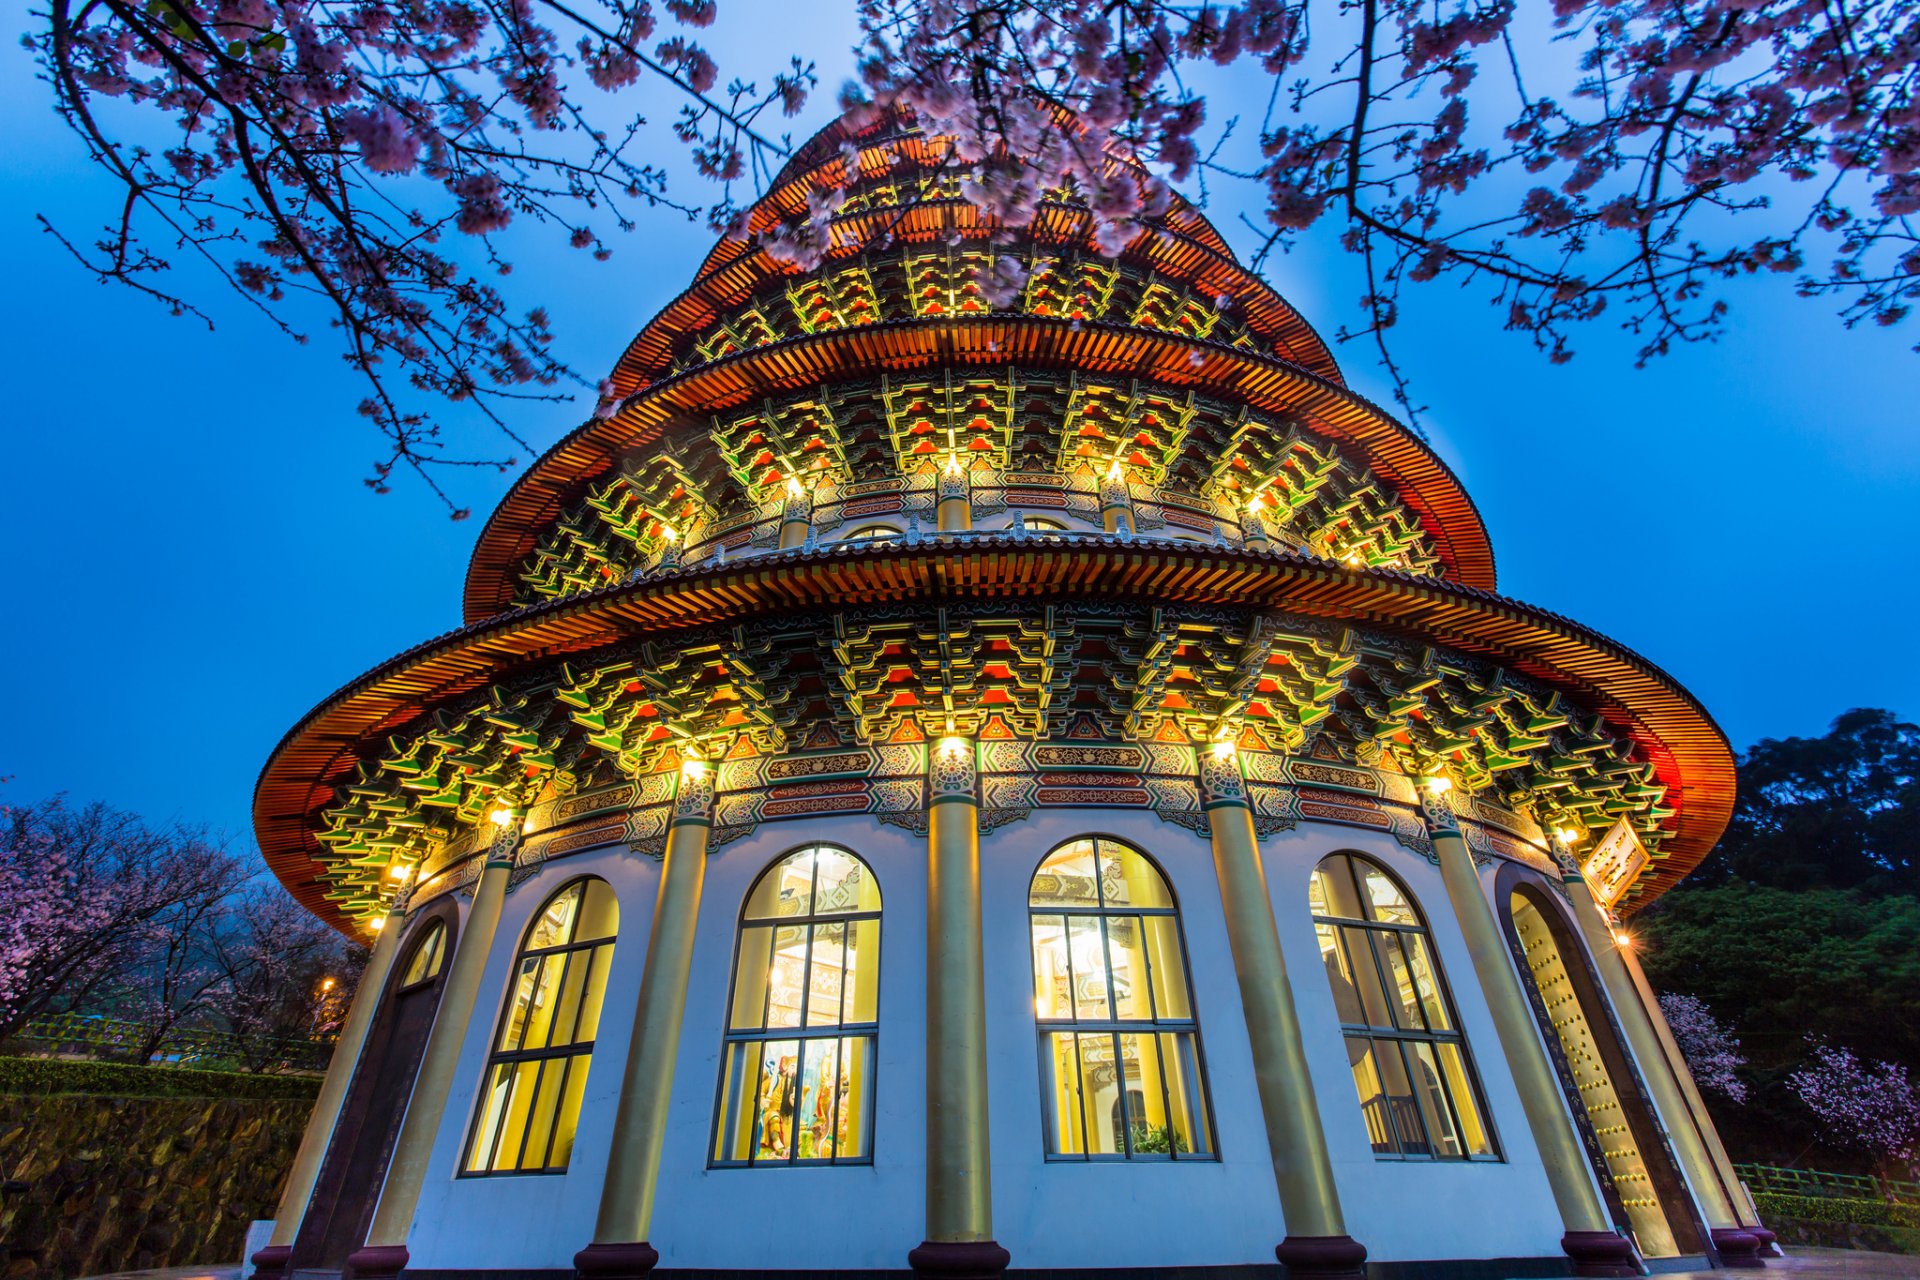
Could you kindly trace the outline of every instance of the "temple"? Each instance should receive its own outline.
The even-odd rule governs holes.
[[[492,515],[470,560],[462,628],[403,653],[320,702],[274,750],[254,796],[260,846],[292,893],[373,951],[258,1266],[261,1277],[546,1276],[1133,1273],[1143,1276],[1610,1276],[1762,1264],[1769,1246],[1634,957],[1623,922],[1702,860],[1728,821],[1735,774],[1725,737],[1686,690],[1637,654],[1569,620],[1498,595],[1488,534],[1460,482],[1419,437],[1347,388],[1322,339],[1179,200],[1105,257],[1074,189],[1052,191],[1026,227],[1000,226],[962,197],[949,145],[896,114],[831,126],[797,152],[750,217],[625,351],[603,409],[527,469]],[[803,272],[768,254],[765,233],[828,218],[826,259]]]

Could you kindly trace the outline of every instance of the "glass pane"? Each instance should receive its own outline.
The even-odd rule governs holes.
[[[761,1062],[754,1108],[754,1135],[753,1160],[787,1160],[791,1156],[794,1141],[793,1124],[799,1073],[799,1041],[768,1041],[759,1046]]]
[[[805,915],[811,912],[812,893],[813,850],[802,850],[788,857],[762,877],[755,887],[746,907],[745,918],[751,920],[770,919]]]
[[[1400,941],[1407,935],[1381,930],[1370,932],[1377,957],[1382,961],[1387,979],[1387,989],[1397,1025],[1406,1030],[1425,1031],[1419,996]]]
[[[1336,854],[1322,860],[1314,874],[1314,885],[1310,895],[1316,902],[1315,910],[1331,916],[1350,919],[1365,919],[1353,881],[1350,860],[1346,855]]]
[[[1438,1043],[1434,1047],[1467,1153],[1474,1156],[1491,1156],[1495,1154],[1490,1135],[1480,1115],[1476,1093],[1460,1046],[1452,1043]]]
[[[1047,1098],[1049,1153],[1059,1155],[1085,1155],[1084,1131],[1075,1035],[1069,1033],[1047,1033],[1042,1038],[1043,1084]]]
[[[1098,903],[1093,840],[1079,840],[1064,846],[1048,857],[1035,874],[1030,891],[1030,906],[1097,907]]]
[[[1074,1017],[1084,1020],[1105,1020],[1111,1017],[1100,925],[1100,920],[1092,917],[1069,917],[1065,920],[1074,979]]]
[[[1173,916],[1143,917],[1148,962],[1150,967],[1155,1016],[1161,1019],[1185,1019],[1193,1016],[1177,921]]]
[[[880,923],[877,918],[853,922],[848,928],[846,971],[846,992],[842,1014],[844,1022],[851,1024],[872,1023],[877,1021],[878,970],[880,957],[879,938]]]
[[[844,979],[846,925],[842,923],[813,925],[813,938],[809,966],[808,989],[805,1019],[808,1027],[835,1026],[841,1022],[840,1008]]]
[[[579,1018],[574,1033],[575,1043],[590,1042],[596,1039],[606,985],[611,966],[614,944],[609,942],[592,949],[590,974],[582,996]],[[582,961],[577,957],[575,963]]]
[[[502,1025],[498,1048],[501,1052],[519,1049],[532,1004],[534,989],[543,963],[539,957],[530,957],[521,961],[508,1014]]]
[[[1337,926],[1316,923],[1315,929],[1339,1019],[1345,1025],[1358,1025],[1364,1023],[1365,1015],[1360,1003],[1358,989],[1353,979],[1346,952],[1340,938]]]
[[[774,929],[765,926],[742,928],[736,967],[734,994],[729,1026],[733,1029],[757,1030],[764,1027],[765,1007],[771,963],[771,948]]]
[[[1123,1154],[1122,1129],[1117,1120],[1121,1113],[1120,1084],[1115,1043],[1112,1034],[1079,1034],[1078,1043],[1080,1062],[1079,1085],[1086,1131],[1087,1149],[1091,1154]]]
[[[585,990],[596,949],[570,952],[561,981],[551,1034],[548,1042],[551,1047],[561,1047],[572,1043],[579,1020],[580,1000]]]
[[[1367,929],[1342,925],[1339,931],[1342,936],[1356,989],[1359,995],[1365,1025],[1387,1028],[1395,1026],[1369,941]]]
[[[1031,917],[1031,926],[1035,982],[1035,1012],[1038,1019],[1072,1019],[1073,1013],[1070,996],[1070,975],[1065,920],[1062,916],[1036,914]]]
[[[1430,958],[1428,939],[1423,934],[1400,934],[1411,964],[1412,976],[1430,1028],[1441,1031],[1453,1029],[1440,988],[1436,970]]]
[[[413,950],[407,970],[403,977],[402,986],[411,985],[436,975],[441,967],[445,937],[445,927],[437,921],[430,926],[426,934]]]
[[[747,1161],[751,1158],[758,1120],[757,1103],[761,1057],[758,1044],[736,1043],[728,1046],[723,1076],[720,1111],[716,1135],[714,1156],[717,1161]]]
[[[563,969],[568,958],[568,952],[546,955],[541,961],[541,971],[532,993],[532,1006],[519,1047],[525,1049],[536,1049],[545,1047],[554,1016],[557,994]]]
[[[490,1167],[494,1172],[517,1168],[529,1113],[541,1065],[538,1061],[510,1064],[513,1074],[509,1097],[505,1109],[500,1135]]]
[[[1115,1018],[1122,1020],[1151,1020],[1152,1013],[1143,948],[1144,939],[1140,916],[1109,916],[1104,921],[1107,938],[1107,955],[1116,1005]]]
[[[1439,1068],[1429,1043],[1408,1042],[1403,1046],[1406,1052],[1413,1094],[1419,1106],[1423,1124],[1431,1144],[1431,1154],[1437,1157],[1459,1157],[1464,1154],[1456,1133]]]
[[[553,1129],[554,1118],[563,1092],[570,1059],[560,1058],[545,1061],[538,1088],[530,1114],[521,1169],[538,1170],[548,1167],[547,1152]]]
[[[804,926],[785,926],[776,930],[773,946],[773,955],[768,976],[769,988],[766,1027],[796,1027],[800,1025],[805,988],[808,929]]]
[[[1347,1036],[1346,1045],[1355,1085],[1372,1148],[1376,1153],[1395,1154],[1399,1149],[1389,1111],[1389,1105],[1374,1058],[1370,1041],[1361,1036]]]
[[[874,1041],[869,1035],[841,1039],[838,1092],[834,1107],[835,1156],[839,1159],[865,1159],[871,1156],[869,1133],[873,1083]]]
[[[1124,1107],[1125,1126],[1122,1130],[1130,1154],[1144,1158],[1175,1155],[1174,1134],[1167,1121],[1164,1079],[1159,1060],[1157,1036],[1122,1033],[1118,1038],[1120,1053],[1118,1077],[1124,1094],[1116,1103]]]
[[[613,891],[606,882],[595,879],[587,882],[580,917],[572,938],[576,942],[596,941],[615,937],[618,931],[619,915],[617,900]]]
[[[804,1053],[796,1117],[795,1157],[800,1160],[825,1160],[833,1158],[835,1151],[834,1111],[840,1075],[839,1063],[841,1040],[824,1037],[803,1042]]]
[[[1196,1037],[1188,1032],[1159,1035],[1160,1060],[1166,1088],[1168,1115],[1175,1154],[1211,1155],[1212,1151],[1205,1110],[1204,1083],[1198,1060]]]
[[[879,911],[881,906],[877,886],[869,869],[856,857],[838,849],[822,848],[817,851],[817,878],[813,914],[820,915]]]
[[[1173,904],[1165,881],[1158,870],[1144,857],[1127,846],[1103,840],[1098,842],[1102,890],[1106,907],[1129,906],[1140,908],[1171,908]]]
[[[568,1165],[574,1143],[584,1089],[586,1085],[592,1057],[591,1053],[578,1055],[572,1058],[559,1108],[550,1155],[548,1160],[550,1168],[563,1169]]]
[[[1355,865],[1360,874],[1372,918],[1379,921],[1409,925],[1419,925],[1418,918],[1399,887],[1381,870],[1363,861],[1355,860]]]
[[[502,1064],[493,1068],[483,1101],[480,1120],[475,1129],[473,1143],[466,1166],[469,1172],[483,1171],[488,1166],[501,1116],[508,1095],[514,1069],[512,1064]]]
[[[526,944],[526,950],[535,950],[564,944],[568,941],[583,887],[582,883],[576,883],[563,891],[548,903],[537,920]]]
[[[1402,1153],[1409,1155],[1432,1155],[1399,1043],[1377,1039],[1373,1043],[1374,1062],[1379,1075],[1388,1114],[1397,1134]]]

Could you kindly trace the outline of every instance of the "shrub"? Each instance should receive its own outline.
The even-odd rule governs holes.
[[[256,1075],[88,1061],[0,1056],[0,1093],[219,1098],[306,1101],[318,1096],[319,1077]]]

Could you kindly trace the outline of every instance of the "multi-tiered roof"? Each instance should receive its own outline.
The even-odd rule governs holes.
[[[614,370],[615,402],[532,464],[489,519],[470,562],[462,629],[401,655],[322,702],[278,748],[256,790],[256,826],[270,862],[298,896],[336,923],[372,916],[416,863],[431,869],[499,804],[523,807],[603,776],[650,772],[667,753],[794,752],[817,739],[884,744],[993,723],[1035,742],[1068,735],[1196,741],[1246,733],[1254,747],[1413,772],[1442,762],[1469,788],[1544,822],[1597,831],[1626,816],[1659,859],[1638,890],[1642,902],[1699,862],[1727,821],[1734,777],[1725,739],[1684,689],[1635,654],[1565,619],[1498,596],[1486,529],[1456,477],[1419,438],[1346,386],[1325,345],[1294,309],[1242,266],[1199,212],[1177,200],[1113,258],[1097,252],[1087,209],[1061,190],[1020,230],[998,226],[962,197],[948,146],[892,115],[857,129],[839,122],[802,148],[751,213],[749,235],[719,244],[689,287],[638,334]],[[763,247],[762,234],[806,220],[819,191],[843,191],[824,262],[799,272]],[[934,505],[960,476],[979,528],[935,534]],[[1006,254],[1018,259],[1019,295],[996,304],[983,286]],[[1068,529],[1040,534],[1005,525],[1020,511],[1052,512]],[[1127,504],[1134,532],[1097,533],[1102,505]],[[806,544],[779,550],[779,529],[807,519]],[[897,604],[899,619],[846,612]]]

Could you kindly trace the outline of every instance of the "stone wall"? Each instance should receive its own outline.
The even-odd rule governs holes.
[[[93,1092],[0,1092],[0,1276],[8,1280],[62,1280],[124,1270],[238,1262],[248,1222],[271,1215],[312,1104],[310,1098],[107,1095]],[[214,1095],[225,1087],[219,1074],[130,1067],[127,1089],[176,1095],[183,1089]],[[261,1092],[257,1078],[228,1077],[234,1092]],[[318,1083],[286,1081],[298,1093]],[[8,1073],[0,1070],[0,1091],[9,1088]],[[148,1072],[157,1088],[140,1089]]]

